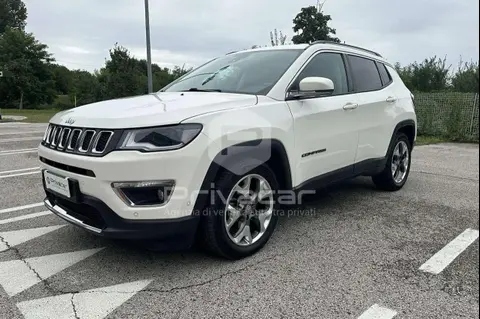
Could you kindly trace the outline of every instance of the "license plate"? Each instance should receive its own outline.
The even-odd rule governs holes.
[[[69,183],[68,178],[57,175],[47,171],[44,172],[44,177],[46,188],[69,198],[71,197]]]

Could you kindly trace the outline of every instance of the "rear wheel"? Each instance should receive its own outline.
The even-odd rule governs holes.
[[[274,174],[268,166],[262,165],[242,176],[238,176],[228,171],[222,172],[216,182],[214,197],[210,195],[209,200],[214,199],[205,210],[201,223],[200,233],[204,248],[213,253],[231,259],[239,259],[253,254],[263,247],[272,235],[276,225],[278,217],[276,211],[278,205],[276,200],[278,184]]]
[[[408,138],[405,134],[399,133],[396,137],[393,146],[388,155],[386,166],[382,172],[372,178],[375,185],[382,190],[393,191],[400,190],[405,184],[408,178],[410,170],[412,147]]]

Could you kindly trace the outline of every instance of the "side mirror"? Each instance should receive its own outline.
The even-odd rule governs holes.
[[[299,86],[299,91],[293,91],[289,92],[288,97],[290,99],[302,99],[319,97],[332,95],[334,91],[334,85],[333,81],[327,78],[321,77],[306,77],[300,81]]]

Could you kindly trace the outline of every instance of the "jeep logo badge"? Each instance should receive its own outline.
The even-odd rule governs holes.
[[[71,125],[75,123],[75,120],[71,118],[67,119],[65,122],[66,124],[70,124]]]

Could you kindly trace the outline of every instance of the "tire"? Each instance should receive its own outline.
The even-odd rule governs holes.
[[[398,133],[395,137],[394,142],[387,156],[387,161],[384,170],[379,174],[372,177],[372,179],[377,188],[387,191],[397,191],[404,187],[410,173],[412,146],[407,136],[403,133]],[[401,176],[393,173],[395,163],[403,157],[403,151],[405,151],[408,157],[404,162],[407,166],[406,169],[402,170],[403,165],[398,163],[399,172]],[[397,151],[401,147],[405,148],[406,145],[406,149],[400,149],[401,156],[399,157]],[[398,176],[398,178],[394,177]]]
[[[208,204],[203,211],[201,218],[199,232],[199,240],[202,248],[207,251],[214,254],[231,260],[242,259],[255,253],[265,245],[273,233],[278,220],[278,214],[276,213],[278,208],[277,192],[279,185],[273,172],[267,165],[262,165],[241,176],[237,176],[229,171],[222,171],[215,181],[215,192],[209,196],[209,201],[214,197],[214,201]],[[237,193],[233,190],[238,188],[238,183],[245,183],[250,176],[253,185],[253,177],[259,177],[267,181],[272,191],[272,197],[273,203],[268,207],[272,207],[272,214],[269,220],[268,226],[264,228],[263,233],[254,243],[253,230],[250,237],[251,243],[247,245],[248,242],[247,237],[238,244],[230,237],[235,230],[234,228],[227,230],[227,219],[230,219],[231,212],[226,209],[229,197],[232,195],[232,199]],[[245,221],[251,223],[249,230],[260,226],[260,218],[257,223],[253,216],[250,221]],[[238,226],[240,234],[243,228]]]

